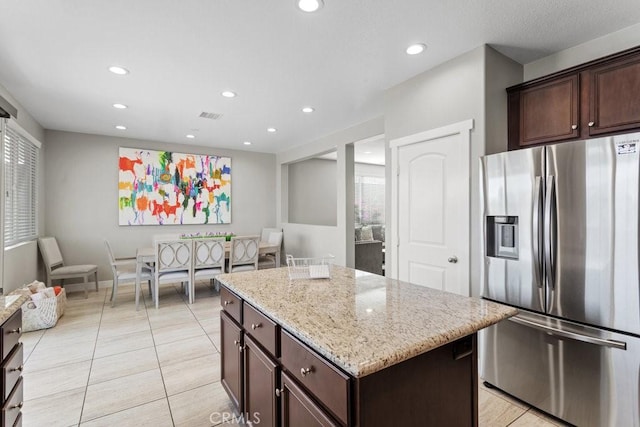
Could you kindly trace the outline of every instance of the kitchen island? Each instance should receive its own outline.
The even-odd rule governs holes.
[[[286,268],[218,275],[221,286],[221,382],[243,419],[262,425],[305,426],[318,425],[368,426],[409,425],[477,425],[477,367],[476,332],[517,313],[513,308],[478,299],[465,297],[333,265],[330,279],[300,280],[290,281]]]

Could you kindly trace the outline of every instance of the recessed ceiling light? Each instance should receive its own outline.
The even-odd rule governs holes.
[[[314,108],[312,107],[306,107],[302,108],[302,110],[304,113],[310,113],[314,112]]]
[[[122,67],[116,66],[112,66],[108,68],[110,72],[111,72],[118,75],[125,75],[129,73],[129,70],[126,69]]]
[[[314,12],[320,9],[323,5],[323,0],[295,0],[297,1],[297,5],[299,9],[305,12]]]
[[[372,152],[370,151],[365,151],[364,154],[372,154]]]
[[[116,125],[115,128],[119,130],[126,130],[127,128],[126,126],[120,125]]]
[[[406,53],[410,55],[414,55],[422,53],[426,48],[426,45],[421,43],[417,43],[419,44],[414,44],[410,46],[406,49]]]
[[[112,105],[114,106],[112,107],[119,109],[124,109],[128,108],[128,106],[123,104],[117,103],[116,103]]]
[[[191,134],[187,134],[186,136],[185,134],[186,138],[192,139],[195,139],[195,135]]]
[[[231,91],[224,91],[220,94],[224,97],[228,98],[232,98],[236,97],[237,94],[235,92]]]
[[[248,141],[245,141],[243,144],[248,146],[249,145],[253,144],[252,143]]]
[[[267,127],[267,132],[272,133],[273,133],[277,132],[277,129],[272,127],[268,128]]]

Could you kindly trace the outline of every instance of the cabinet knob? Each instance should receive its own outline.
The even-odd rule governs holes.
[[[263,326],[262,325],[261,323],[255,324],[252,323],[251,326],[252,329],[254,330]]]
[[[240,341],[238,340],[234,340],[234,343],[237,347],[240,343]]]
[[[589,127],[593,127],[595,124],[596,123],[592,121],[591,120],[588,124]]]
[[[227,306],[233,303],[233,301],[229,300],[225,300],[224,303],[225,306]]]
[[[245,347],[246,346],[238,346],[238,350],[239,352],[243,352],[243,351]]]
[[[24,368],[24,365],[20,365],[19,367],[13,368],[10,369],[10,372],[14,372],[18,371],[22,372]]]
[[[23,402],[21,402],[18,404],[9,406],[9,409],[21,409],[23,406]]]
[[[571,126],[572,131],[573,130],[576,130],[578,126],[575,124]]]
[[[303,377],[313,372],[313,367],[308,367],[310,368],[301,368],[300,372]]]
[[[9,331],[9,333],[16,333],[20,334],[22,330],[21,330],[20,326],[19,328],[15,329]]]
[[[448,258],[448,262],[450,263],[454,263],[454,264],[458,262],[458,258],[454,255],[454,256]]]
[[[284,389],[280,389],[276,388],[275,390],[275,394],[277,397],[281,397],[282,393],[283,395]]]

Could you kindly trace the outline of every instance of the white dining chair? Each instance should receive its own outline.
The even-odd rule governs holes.
[[[268,242],[269,240],[270,234],[273,232],[283,232],[282,228],[263,228],[261,231],[261,236],[260,241],[263,242]]]
[[[220,274],[224,273],[225,265],[225,245],[226,239],[222,237],[220,238],[213,238],[193,239],[194,248],[193,249],[193,277],[194,289],[193,294],[195,300],[195,284],[196,280],[209,279],[213,282],[215,277]],[[216,290],[218,290],[216,283]]]
[[[137,262],[135,257],[131,258],[118,258],[114,257],[112,249],[107,239],[104,240],[112,271],[113,277],[111,299],[112,307],[116,305],[118,288],[119,284],[129,282],[135,282],[137,273],[136,270]],[[141,281],[148,281],[149,285],[149,292],[153,294],[152,288],[154,279],[154,272],[152,268],[148,266],[144,266],[141,271],[140,278]]]
[[[188,296],[190,305],[193,303],[193,281],[192,274],[193,264],[192,260],[193,242],[189,239],[183,240],[159,240],[155,242],[155,261],[154,296],[156,309],[159,307],[159,284],[164,283],[174,283],[181,282],[182,284],[187,283],[186,292]]]
[[[241,237],[232,237],[230,251],[228,272],[232,273],[235,272],[257,270],[258,266],[259,250],[259,246],[260,236],[243,236]]]
[[[258,269],[263,269],[280,267],[276,263],[276,258],[275,254],[270,253],[259,256],[258,265]],[[277,246],[280,252],[281,248],[283,236],[283,231],[274,231],[270,232],[266,241],[270,245]]]
[[[92,264],[70,265],[65,265],[57,241],[55,237],[42,237],[38,239],[38,246],[42,255],[46,270],[46,286],[51,288],[53,280],[60,280],[60,285],[64,287],[64,279],[82,278],[84,286],[85,298],[88,298],[87,287],[89,283],[89,279],[92,275],[95,283],[96,292],[98,289],[98,284],[97,265]]]

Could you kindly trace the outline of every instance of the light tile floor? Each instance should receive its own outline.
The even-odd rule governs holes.
[[[110,307],[110,290],[101,288],[99,292],[90,292],[87,300],[82,292],[69,292],[67,309],[54,329],[23,333],[25,364],[23,422],[24,427],[85,426],[211,426],[220,424],[232,411],[230,402],[220,384],[219,321],[219,295],[209,288],[208,283],[198,283],[196,289],[196,302],[189,306],[178,287],[164,286],[160,288],[160,308],[156,311],[147,293],[139,311],[135,312],[133,286],[120,286],[117,307]],[[562,424],[496,390],[487,389],[481,385],[479,392],[479,407],[480,425],[484,427],[498,427],[553,426]]]

